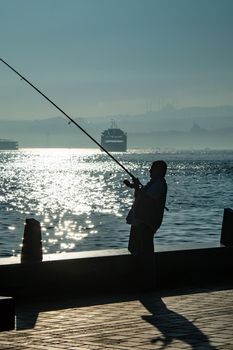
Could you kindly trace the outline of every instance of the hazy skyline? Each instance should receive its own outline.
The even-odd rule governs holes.
[[[7,61],[35,84],[69,114],[76,117],[86,117],[123,114],[136,114],[145,112],[146,108],[158,109],[169,102],[179,107],[197,106],[233,105],[233,48],[232,44],[233,30],[233,1],[229,0],[69,0],[19,0],[0,0],[0,27],[1,57]],[[0,68],[0,93],[1,99],[0,120],[45,118],[59,115],[59,113],[1,63]]]

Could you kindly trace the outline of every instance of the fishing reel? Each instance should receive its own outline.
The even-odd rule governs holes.
[[[133,178],[133,181],[131,182],[128,180],[127,179],[122,182],[127,186],[127,187],[136,189],[140,189],[142,186],[142,185],[139,180],[138,178]]]

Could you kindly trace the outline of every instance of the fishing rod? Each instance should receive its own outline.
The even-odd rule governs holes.
[[[135,176],[132,174],[111,154],[97,141],[85,130],[73,119],[66,113],[56,104],[49,98],[40,90],[27,79],[16,70],[4,60],[1,57],[0,60],[3,63],[11,70],[15,73],[23,80],[28,84],[41,95],[48,101],[57,109],[64,115],[69,119],[70,123],[72,123],[76,126],[85,134],[96,144],[113,160],[131,177],[133,181],[136,180]],[[125,180],[126,182],[129,180]]]

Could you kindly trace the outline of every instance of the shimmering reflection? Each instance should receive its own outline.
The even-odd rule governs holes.
[[[123,179],[127,177],[123,170],[105,154],[98,150],[38,149],[27,149],[16,152],[0,152],[0,228],[1,232],[0,243],[0,255],[13,255],[20,252],[20,245],[23,233],[25,217],[34,217],[42,223],[43,247],[45,253],[82,250],[99,249],[127,246],[129,228],[125,223],[125,217],[133,199],[131,191],[123,185]],[[128,170],[141,178],[142,182],[147,182],[150,163],[156,159],[164,159],[168,161],[169,169],[167,179],[169,187],[168,206],[170,210],[156,239],[161,244],[176,244],[180,242],[191,242],[218,241],[222,217],[223,208],[231,205],[232,189],[233,153],[207,153],[203,152],[195,153],[169,153],[159,154],[155,152],[146,150],[136,151],[116,154],[117,159],[122,162]]]
[[[17,235],[16,240],[20,243],[23,231],[23,225],[26,217],[34,217],[41,222],[43,238],[43,246],[44,252],[58,252],[78,249],[82,240],[90,236],[94,236],[98,234],[101,223],[99,219],[101,215],[110,215],[114,217],[121,217],[122,204],[129,206],[130,199],[121,198],[121,193],[117,194],[118,188],[122,187],[122,183],[115,184],[116,173],[122,177],[114,162],[109,162],[106,155],[97,150],[54,150],[33,149],[29,150],[22,150],[15,154],[8,152],[1,153],[1,170],[3,174],[1,188],[1,206],[5,206],[5,214],[12,211],[12,215],[6,215],[5,221],[12,220],[14,225],[8,226],[8,231],[17,229]],[[20,251],[18,247],[14,247],[16,251]]]

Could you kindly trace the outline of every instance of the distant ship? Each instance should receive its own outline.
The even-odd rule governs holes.
[[[18,142],[16,141],[5,139],[0,139],[0,150],[17,150],[18,148]]]
[[[126,152],[127,150],[127,134],[123,131],[117,127],[116,123],[113,120],[110,128],[102,132],[101,139],[101,146],[107,150],[108,151],[122,152]]]

